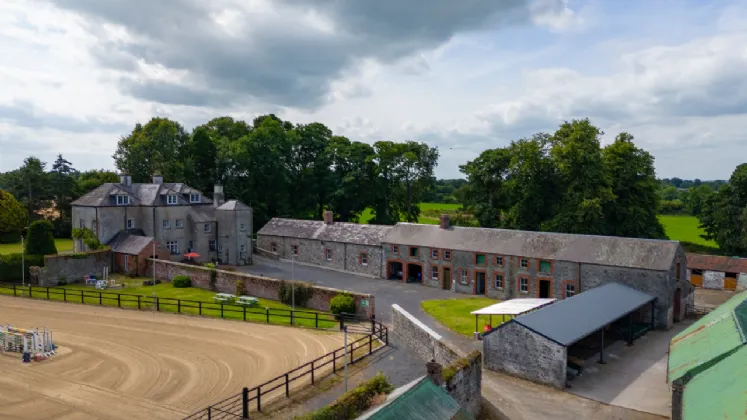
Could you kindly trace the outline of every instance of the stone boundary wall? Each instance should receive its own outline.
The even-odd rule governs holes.
[[[438,363],[445,366],[449,365],[459,358],[460,355],[443,343],[442,337],[395,303],[392,307],[392,315],[393,333],[417,354],[422,359],[427,362],[434,360]]]
[[[254,250],[257,255],[271,259],[278,260],[280,259],[279,254],[277,253],[272,252],[272,251],[257,247],[255,247]]]
[[[445,367],[443,371],[448,373],[451,370],[456,370],[452,377],[445,380],[445,388],[450,395],[466,410],[474,417],[476,418],[481,411],[482,404],[481,391],[482,367],[482,354],[478,351],[473,351],[467,356],[454,362],[453,364]]]
[[[39,278],[39,286],[57,286],[59,281],[63,280],[69,283],[81,283],[86,275],[94,275],[98,278],[103,278],[104,268],[111,269],[112,255],[111,250],[107,249],[106,250],[94,251],[84,253],[48,255],[44,257],[44,266],[41,271]]]
[[[237,280],[243,282],[246,294],[254,297],[277,300],[281,282],[277,279],[257,276],[245,273],[215,269],[216,275],[214,287],[216,291],[224,293],[235,293]],[[331,298],[339,294],[345,292],[353,296],[356,302],[356,315],[369,317],[375,313],[375,297],[371,295],[312,285],[312,295],[307,304],[307,308],[323,311],[329,311]],[[156,279],[169,281],[178,275],[187,275],[191,280],[194,287],[211,290],[211,269],[203,266],[197,266],[162,260],[155,260],[156,268]],[[369,303],[365,308],[361,303],[364,299]],[[150,265],[154,260],[150,259]]]

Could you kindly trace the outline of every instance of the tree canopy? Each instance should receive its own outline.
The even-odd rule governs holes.
[[[728,184],[722,185],[716,193],[707,196],[703,202],[703,206],[700,218],[701,225],[706,233],[705,238],[713,240],[718,244],[721,251],[731,255],[747,255],[747,163],[739,165],[731,175]]]
[[[0,189],[0,242],[16,242],[20,236],[21,233],[27,224],[27,211],[23,206],[13,195],[6,191]]]

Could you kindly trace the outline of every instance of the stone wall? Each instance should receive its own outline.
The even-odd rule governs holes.
[[[488,369],[505,372],[522,378],[561,389],[565,387],[567,357],[567,348],[541,336],[514,322],[509,321],[498,328],[484,335],[483,342],[484,363]]]
[[[261,277],[239,272],[226,271],[218,269],[216,270],[215,290],[225,293],[235,293],[237,281],[243,281],[245,288],[246,294],[255,297],[273,300],[278,300],[278,294],[280,286],[280,280],[266,277]],[[331,298],[346,291],[356,299],[356,315],[369,317],[375,313],[375,299],[373,295],[352,292],[318,286],[312,286],[312,295],[307,304],[307,308],[323,311],[329,311]],[[206,267],[190,265],[161,260],[155,260],[157,279],[169,281],[179,274],[189,276],[194,287],[205,289],[211,289],[211,269]],[[367,301],[367,306],[362,305],[363,300]]]
[[[467,356],[444,368],[444,372],[448,375],[455,370],[454,374],[446,380],[444,386],[448,393],[467,411],[474,417],[477,417],[481,410],[481,389],[482,367],[482,354],[478,351],[474,351]]]
[[[703,271],[703,288],[723,290],[724,286],[725,272],[707,271]]]
[[[452,363],[461,356],[451,349],[442,341],[442,337],[406,311],[396,304],[392,306],[392,315],[393,333],[417,354],[422,360],[427,361],[433,360],[442,365],[448,365]]]
[[[67,283],[79,282],[83,282],[85,275],[94,275],[99,278],[103,278],[104,268],[111,269],[112,256],[111,251],[107,250],[89,252],[82,254],[74,254],[52,255],[45,256],[45,266],[42,270],[39,280],[39,285],[44,286],[56,286],[58,282],[64,279]]]

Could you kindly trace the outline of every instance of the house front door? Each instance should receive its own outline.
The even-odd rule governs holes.
[[[443,270],[443,289],[446,290],[451,290],[451,271],[450,267],[444,267]]]
[[[476,286],[475,293],[479,295],[480,294],[485,294],[486,273],[482,272],[476,272],[475,275],[476,282]]]

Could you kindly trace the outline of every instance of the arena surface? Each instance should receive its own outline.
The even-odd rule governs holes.
[[[19,354],[0,354],[0,419],[60,419],[67,420],[100,419],[178,419],[239,392],[244,385],[251,388],[343,345],[343,337],[336,333],[152,312],[146,312],[0,296],[0,323],[22,328],[46,327],[52,330],[55,344],[61,347],[61,354],[45,361],[22,364]]]

